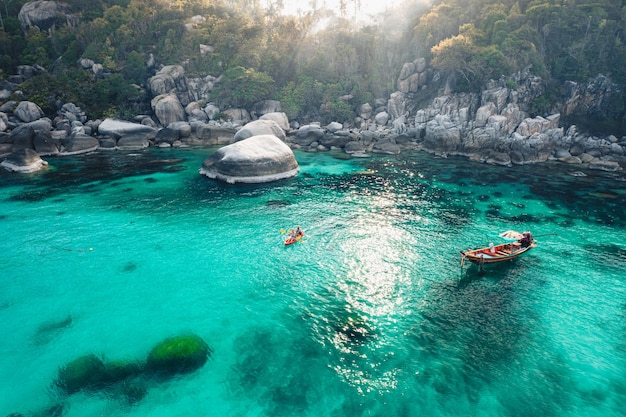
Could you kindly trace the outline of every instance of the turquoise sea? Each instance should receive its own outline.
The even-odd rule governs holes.
[[[295,178],[265,185],[228,185],[200,176],[197,171],[212,149],[151,149],[138,153],[100,153],[68,158],[46,158],[51,165],[45,173],[22,175],[0,172],[1,277],[0,282],[0,415],[88,417],[269,416],[430,416],[626,416],[626,175],[590,171],[586,177],[571,176],[572,166],[550,164],[503,168],[452,158],[442,159],[423,153],[346,160],[339,155],[295,153],[303,171]],[[55,384],[60,368],[88,353],[110,361],[143,361],[155,345],[168,337],[197,334],[211,346],[211,357],[198,371],[169,378],[132,377],[118,384],[66,394]],[[509,264],[486,266],[482,274],[474,264],[461,265],[460,251],[498,241],[497,233],[511,229],[534,232],[539,246]],[[283,231],[299,225],[307,232],[303,240],[285,248]]]

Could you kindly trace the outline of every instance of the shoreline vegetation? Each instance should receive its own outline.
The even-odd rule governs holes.
[[[611,29],[621,15],[611,4],[577,5],[554,6],[545,1],[502,3],[471,0],[473,7],[455,0],[432,6],[414,4],[400,16],[391,11],[370,27],[347,19],[346,11],[317,10],[298,16],[286,16],[258,7],[221,3],[197,5],[182,3],[179,9],[154,9],[133,0],[114,6],[102,4],[103,13],[69,1],[68,5],[40,0],[12,4],[2,23],[5,36],[18,46],[0,67],[0,165],[9,171],[30,172],[46,168],[45,156],[74,155],[97,150],[140,150],[150,146],[224,146],[253,135],[246,129],[250,123],[274,121],[256,134],[272,134],[293,148],[314,152],[337,150],[355,158],[420,149],[442,157],[455,155],[490,164],[505,166],[533,164],[554,160],[582,169],[618,172],[626,168],[626,136],[622,135],[625,111],[623,75],[609,69],[624,67],[607,56],[620,57],[626,40],[615,39]],[[585,34],[548,31],[562,17],[565,31],[582,17],[584,12]],[[565,54],[567,44],[578,51],[583,43],[588,55]],[[149,44],[138,28],[161,34]],[[601,43],[614,52],[597,57],[593,53]],[[381,44],[371,35],[389,36],[389,43]],[[575,62],[554,61],[558,56],[572,56]],[[542,35],[551,37],[540,42],[535,28],[542,28]],[[277,36],[295,30],[300,37]]]

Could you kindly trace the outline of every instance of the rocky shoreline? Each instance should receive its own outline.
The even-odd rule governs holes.
[[[53,119],[46,117],[38,105],[29,101],[7,101],[0,106],[0,166],[10,171],[31,172],[46,168],[46,162],[40,157],[74,155],[96,151],[136,151],[149,147],[224,146],[258,134],[274,135],[293,149],[315,152],[338,150],[354,157],[365,157],[375,154],[398,154],[407,150],[426,151],[442,157],[456,155],[489,164],[507,166],[557,161],[570,165],[577,170],[586,169],[616,172],[626,168],[626,137],[593,137],[580,132],[576,126],[560,127],[560,113],[530,118],[527,110],[529,102],[543,93],[541,80],[527,70],[490,84],[481,94],[449,94],[437,96],[425,107],[417,107],[416,97],[435,82],[436,73],[427,68],[422,59],[405,65],[398,81],[399,90],[386,99],[378,99],[373,105],[366,103],[360,106],[354,121],[342,123],[334,122],[324,126],[319,123],[300,124],[289,121],[279,102],[270,100],[258,104],[249,112],[245,109],[229,109],[222,111],[214,104],[207,101],[208,93],[219,80],[211,77],[191,80],[185,77],[183,66],[165,66],[147,81],[152,97],[152,115],[139,115],[128,121],[110,119],[90,121],[79,107],[71,103],[58,103],[58,111]],[[570,88],[569,96],[564,97],[562,108],[570,110],[582,105],[599,107],[612,87],[607,78],[599,77],[593,89],[583,86]],[[21,79],[42,69],[20,67]],[[20,85],[3,83],[0,89],[16,91]],[[81,67],[88,69],[96,64],[80,62]]]

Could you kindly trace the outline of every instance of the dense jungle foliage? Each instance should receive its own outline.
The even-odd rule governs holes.
[[[566,80],[583,82],[599,74],[607,75],[626,92],[626,0],[408,0],[365,24],[355,24],[356,18],[367,14],[359,0],[342,0],[340,10],[331,11],[315,6],[320,2],[310,1],[311,11],[294,16],[283,16],[283,0],[68,0],[64,3],[71,13],[79,17],[77,24],[68,27],[61,18],[54,28],[44,32],[33,28],[24,34],[16,17],[25,0],[0,0],[0,80],[15,73],[17,66],[38,64],[49,70],[28,81],[22,88],[29,100],[37,102],[44,110],[53,110],[53,101],[73,102],[80,106],[93,118],[107,116],[129,116],[146,109],[147,98],[142,87],[155,70],[145,64],[151,54],[158,65],[184,63],[187,76],[221,76],[221,81],[210,98],[222,107],[249,107],[255,102],[266,99],[279,99],[290,118],[317,118],[321,120],[346,120],[358,105],[393,93],[403,63],[423,56],[456,91],[479,91],[487,80],[500,78],[531,65],[533,72],[549,82],[548,92],[535,103],[537,113],[547,111],[559,95],[559,87]],[[96,79],[77,65],[78,58],[88,58],[103,65],[113,75]],[[598,122],[618,126],[622,123],[624,103],[620,102]],[[211,53],[200,53],[201,45],[210,47]]]

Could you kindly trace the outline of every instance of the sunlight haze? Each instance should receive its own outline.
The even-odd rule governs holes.
[[[366,17],[378,14],[385,11],[389,7],[387,2],[378,0],[360,0],[360,9],[356,12],[359,16]],[[284,14],[292,14],[296,15],[311,10],[310,3],[309,1],[296,0],[284,0]],[[322,0],[318,2],[318,7],[320,8],[324,7],[332,10],[339,14],[340,8],[340,0]],[[349,16],[354,16],[355,12],[354,7],[354,2],[349,2],[347,9]]]

